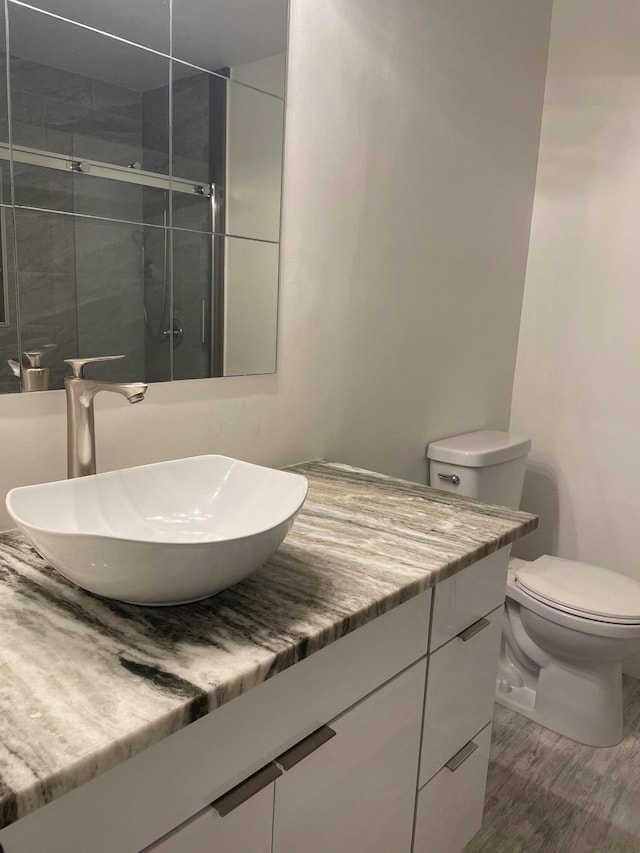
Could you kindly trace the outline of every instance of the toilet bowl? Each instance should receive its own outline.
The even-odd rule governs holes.
[[[502,642],[496,696],[498,702],[565,736],[592,746],[609,746],[619,743],[623,736],[622,693],[622,661],[640,652],[640,583],[608,569],[545,555],[534,562],[512,559],[509,565]]]
[[[609,746],[620,742],[623,735],[622,700],[622,662],[640,652],[640,583],[612,570],[547,555],[531,562],[512,559],[509,564],[501,651],[496,700],[546,727],[578,741],[595,746]],[[495,430],[484,430],[434,441],[427,446],[430,486],[514,509],[519,508],[527,457],[532,444],[529,438]]]

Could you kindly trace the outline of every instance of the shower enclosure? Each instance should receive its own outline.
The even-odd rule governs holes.
[[[284,53],[208,68],[150,49],[8,0],[9,33],[0,32],[0,43],[9,45],[9,57],[0,56],[0,225],[4,241],[0,272],[0,391],[19,390],[5,363],[22,351],[55,345],[48,358],[52,388],[62,388],[66,357],[124,354],[127,359],[95,369],[104,378],[159,381],[271,372],[275,369],[280,201],[284,104],[282,85],[271,88],[270,78],[284,81]],[[185,7],[182,18],[197,29],[183,33],[184,51],[192,50],[200,25]],[[187,0],[173,0],[178,16]],[[79,2],[77,12],[81,19],[86,7]],[[209,52],[209,36],[201,45]],[[219,14],[207,5],[206,14]]]
[[[138,146],[112,139],[105,145],[104,112],[93,110],[80,127],[76,116],[71,130],[51,129],[23,113],[15,129],[12,153],[16,194],[44,211],[62,207],[73,216],[55,222],[55,234],[44,216],[29,210],[17,210],[18,232],[31,238],[21,253],[38,255],[41,242],[53,241],[60,262],[52,273],[60,279],[52,300],[31,299],[31,282],[27,272],[20,279],[21,314],[28,316],[22,328],[22,349],[52,342],[66,354],[126,354],[127,362],[109,368],[110,375],[142,377],[152,381],[222,375],[224,251],[216,260],[216,231],[224,233],[224,194],[215,188],[224,186],[224,155],[215,160],[209,138],[211,123],[224,141],[225,103],[224,80],[197,73],[173,85],[174,110],[185,99],[198,103],[199,112],[208,111],[207,121],[180,123],[172,141],[174,154],[187,177],[166,174],[169,151],[158,150],[155,129],[168,107],[168,86],[131,96],[139,100]],[[64,153],[19,143],[34,142],[37,135],[63,142]],[[7,287],[0,288],[0,324],[9,320]],[[9,161],[10,145],[0,142],[0,159]],[[59,387],[64,369],[54,369],[53,386]],[[182,230],[168,228],[173,218]],[[92,121],[101,135],[92,135]],[[144,137],[153,134],[152,145]]]

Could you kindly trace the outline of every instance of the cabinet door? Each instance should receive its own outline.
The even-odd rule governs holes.
[[[274,787],[273,781],[222,816],[211,805],[145,849],[142,853],[272,853],[272,830]]]
[[[420,773],[420,787],[438,772],[450,758],[493,718],[496,673],[503,617],[502,605],[430,655]]]
[[[461,853],[481,827],[491,738],[491,724],[489,724],[446,765],[420,791],[418,797],[414,853]]]
[[[430,652],[434,651],[491,611],[504,603],[509,559],[511,546],[507,546],[473,564],[464,570],[437,584],[434,589],[433,612],[431,625]]]
[[[344,851],[353,853],[410,853],[426,666],[423,659],[329,724],[335,735],[317,748],[285,772],[276,782],[273,853],[324,853]],[[303,743],[297,757],[305,751]]]

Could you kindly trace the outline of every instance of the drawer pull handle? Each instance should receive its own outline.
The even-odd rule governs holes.
[[[456,636],[463,641],[467,642],[491,624],[490,619],[482,618],[471,625]]]
[[[282,772],[274,763],[270,763],[212,802],[211,807],[224,817],[281,776]]]
[[[307,737],[275,759],[278,764],[283,770],[288,771],[305,758],[319,748],[336,735],[336,732],[328,726],[322,726]]]
[[[454,772],[478,749],[478,745],[472,741],[470,741],[444,765],[452,772]]]

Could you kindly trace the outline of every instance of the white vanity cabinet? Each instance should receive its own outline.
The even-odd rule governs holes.
[[[460,853],[481,827],[490,744],[491,725],[488,725],[473,738],[466,753],[453,760],[450,767],[445,765],[418,793],[414,853]]]
[[[434,588],[405,602],[121,764],[0,831],[3,853],[242,853],[457,853],[480,826],[487,766],[501,613],[506,577],[506,553],[498,552]]]
[[[426,659],[422,659],[326,726],[320,727],[253,776],[144,851],[148,853],[213,853],[329,853],[333,851],[410,853],[426,667]]]
[[[145,849],[144,853],[216,853],[272,853],[272,839],[274,785],[272,781],[223,817],[210,805],[155,843]]]
[[[421,711],[427,663],[423,660],[417,663],[333,722],[330,727],[336,733],[334,737],[285,773],[275,782],[274,836],[273,853],[324,853],[344,851],[351,853],[410,853],[421,725]]]
[[[394,781],[406,774],[400,798],[407,821],[390,820],[400,833],[398,852],[405,849],[414,808],[432,590],[411,599],[320,650],[150,748],[0,831],[4,853],[134,853],[149,849],[155,853],[210,853],[259,853],[253,837],[271,839],[274,782],[224,817],[213,813],[212,804],[299,745],[324,726],[335,726],[336,736],[277,777],[275,789],[283,806],[277,817],[280,828],[287,819],[286,795],[277,791],[288,788],[287,775],[326,786],[326,797],[339,785],[342,790],[343,828],[347,830],[352,785],[376,786],[372,775]],[[325,771],[318,778],[306,768],[313,765]],[[399,726],[395,716],[407,715]],[[387,801],[396,807],[398,799]]]
[[[483,811],[505,590],[510,548],[504,548],[435,587],[418,789],[414,853],[460,853],[481,826]]]

